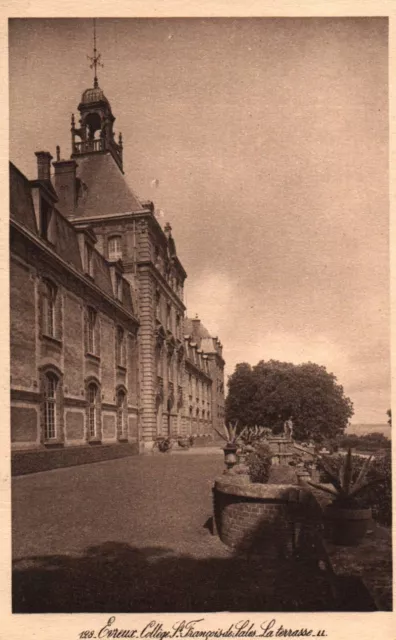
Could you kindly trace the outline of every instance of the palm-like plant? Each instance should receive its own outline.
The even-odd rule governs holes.
[[[332,486],[325,484],[308,481],[311,486],[329,494],[333,496],[334,500],[338,505],[353,506],[356,497],[376,481],[367,481],[367,477],[372,458],[371,456],[365,460],[360,471],[355,480],[353,479],[354,471],[351,448],[349,449],[340,466],[338,473],[334,471],[328,462],[323,457],[319,456],[319,463],[323,468],[329,477]]]

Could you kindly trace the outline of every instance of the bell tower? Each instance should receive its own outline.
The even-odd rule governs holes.
[[[98,83],[97,72],[98,66],[103,66],[100,61],[101,55],[97,53],[96,42],[96,23],[94,19],[93,48],[93,56],[88,58],[92,61],[90,66],[94,69],[94,79],[93,88],[86,89],[83,93],[78,108],[80,114],[79,127],[76,127],[75,119],[73,114],[71,120],[72,154],[73,159],[89,154],[110,152],[121,172],[123,172],[123,146],[121,132],[116,143],[113,127],[115,119],[108,101]]]

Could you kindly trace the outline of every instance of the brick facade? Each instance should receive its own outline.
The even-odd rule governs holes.
[[[160,227],[152,202],[140,202],[123,177],[122,142],[116,145],[112,131],[114,119],[109,102],[98,86],[84,92],[78,107],[83,125],[78,130],[72,117],[72,154],[69,160],[61,159],[58,147],[51,179],[51,154],[37,151],[38,178],[30,181],[11,165],[11,371],[12,405],[11,439],[15,448],[61,447],[101,443],[134,442],[144,451],[157,437],[207,433],[221,421],[224,408],[224,364],[219,339],[199,340],[187,331],[183,296],[186,273],[177,255],[170,225]]]
[[[116,397],[118,387],[127,377],[130,390],[125,386],[125,414],[138,423],[138,395],[136,385],[139,364],[136,349],[138,321],[133,309],[119,303],[110,287],[101,287],[101,279],[108,268],[100,254],[95,257],[102,269],[99,278],[85,273],[83,259],[78,250],[78,234],[56,209],[54,195],[52,213],[54,228],[50,242],[35,221],[40,219],[40,212],[33,207],[42,205],[40,198],[29,198],[29,181],[11,164],[10,174],[11,188],[10,322],[11,326],[11,440],[13,449],[82,445],[97,442],[117,442],[122,438],[116,432],[102,429],[102,413],[106,405],[106,415],[116,421],[117,413]],[[115,358],[115,330],[122,327],[126,337],[127,367],[119,374]],[[87,321],[89,308],[95,311],[94,350],[87,344]],[[69,262],[62,258],[60,246],[65,234],[75,243],[70,248]],[[138,429],[126,436],[129,442],[138,442]],[[17,208],[13,199],[22,192],[22,187],[26,195],[24,203],[19,196]],[[95,390],[95,403],[90,403],[89,392]],[[17,210],[25,204],[24,218]],[[30,227],[25,223],[30,212]],[[49,300],[49,290],[54,298]]]

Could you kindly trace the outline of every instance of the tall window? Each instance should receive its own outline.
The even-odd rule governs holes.
[[[46,440],[56,438],[56,398],[58,379],[52,374],[48,374],[45,378],[45,389],[44,393],[45,397],[44,412],[44,436]]]
[[[108,241],[108,256],[110,261],[116,261],[122,258],[122,251],[121,236],[111,236]]]
[[[168,370],[168,381],[173,381],[173,367],[172,354],[168,354],[167,358]]]
[[[118,274],[116,274],[116,296],[118,300],[122,301],[122,277]]]
[[[163,375],[163,368],[162,364],[163,358],[162,349],[160,345],[156,345],[156,364],[157,376],[162,377]]]
[[[95,354],[96,344],[96,329],[97,315],[95,310],[91,308],[88,308],[87,323],[87,351],[92,354]]]
[[[97,399],[98,393],[97,386],[93,383],[88,386],[88,432],[90,437],[95,437],[97,434],[97,418],[98,408]]]
[[[45,199],[41,197],[40,210],[40,233],[42,237],[46,240],[50,240],[50,228],[51,218],[52,212],[51,207]]]
[[[161,295],[159,291],[157,289],[156,294],[156,319],[160,321],[161,321]]]
[[[125,394],[123,391],[119,391],[117,395],[117,430],[119,437],[123,437],[125,434]]]
[[[167,304],[167,311],[166,322],[166,326],[167,330],[171,331],[172,330],[171,323],[171,305],[169,304]]]
[[[93,275],[93,250],[90,244],[86,242],[85,245],[85,272],[92,277]]]
[[[56,306],[57,288],[50,281],[45,281],[43,288],[43,333],[48,336],[55,337],[56,333]]]
[[[116,361],[118,366],[125,367],[126,359],[126,346],[125,335],[124,331],[122,327],[117,327],[116,346]]]

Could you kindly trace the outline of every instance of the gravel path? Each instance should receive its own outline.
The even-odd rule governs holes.
[[[281,564],[276,560],[234,556],[207,527],[212,511],[212,480],[224,470],[222,456],[189,453],[185,455],[153,455],[132,457],[18,477],[13,480],[13,556],[14,560],[13,607],[15,612],[88,612],[243,611],[310,611],[331,609],[332,605],[327,583],[317,571],[289,560]]]

